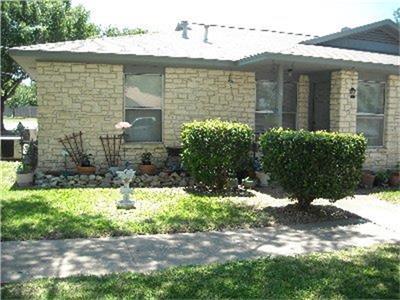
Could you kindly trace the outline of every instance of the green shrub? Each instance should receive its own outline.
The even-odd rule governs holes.
[[[182,157],[183,163],[193,177],[198,181],[211,188],[221,189],[226,185],[228,178],[235,176],[237,171],[244,165],[247,165],[252,138],[252,131],[249,126],[241,123],[222,121],[218,119],[216,120],[196,121],[189,123],[183,125],[181,134],[183,146]]]
[[[366,142],[364,137],[357,135],[338,133],[297,131],[279,129],[270,130],[261,136],[261,147],[264,153],[263,162],[264,170],[270,173],[284,189],[292,199],[297,200],[300,207],[304,209],[308,208],[313,200],[319,198],[326,198],[333,202],[346,196],[352,195],[360,179],[362,167],[365,158]]]

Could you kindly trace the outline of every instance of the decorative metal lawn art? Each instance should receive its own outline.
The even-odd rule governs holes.
[[[65,137],[59,139],[59,142],[63,145],[64,149],[68,154],[76,166],[80,166],[81,162],[81,160],[85,152],[84,153],[82,138],[82,133],[81,131],[78,133],[73,133],[70,135],[65,135]]]
[[[100,136],[100,138],[105,155],[107,163],[109,167],[115,167],[119,165],[121,161],[121,158],[120,153],[123,136],[122,134],[118,135],[108,135],[108,134],[104,136]]]

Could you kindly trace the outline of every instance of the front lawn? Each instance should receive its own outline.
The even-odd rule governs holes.
[[[133,197],[137,201],[137,209],[131,210],[116,209],[115,201],[122,199],[118,188],[38,188],[20,189],[14,187],[16,163],[0,162],[0,169],[2,180],[0,188],[1,196],[1,232],[3,241],[13,240],[53,239],[97,237],[126,235],[205,231],[268,226],[276,224],[290,225],[298,223],[313,223],[327,221],[358,218],[359,217],[331,205],[313,205],[309,211],[300,211],[283,196],[276,195],[270,190],[262,192],[243,192],[238,195],[224,196],[208,195],[188,192],[181,188],[135,188]]]
[[[104,299],[137,298],[141,299],[168,298],[193,299],[197,298],[208,299],[230,298],[253,299],[338,299],[349,298],[396,299],[400,298],[399,289],[399,255],[400,247],[395,245],[385,245],[378,247],[354,249],[330,253],[314,254],[305,256],[266,258],[249,261],[230,262],[225,264],[190,267],[179,267],[145,275],[132,273],[114,274],[101,277],[91,276],[80,276],[63,279],[43,279],[20,283],[5,284],[2,289],[3,299]]]
[[[11,188],[15,177],[15,163],[1,162],[0,167],[2,177],[1,194],[1,220],[2,240],[55,239],[85,237],[94,237],[157,233],[188,232],[268,225],[270,220],[267,212],[249,205],[235,202],[229,197],[209,196],[190,194],[181,189],[167,188],[159,189],[139,188],[134,190],[134,199],[139,200],[138,209],[134,210],[116,210],[115,201],[121,198],[118,188],[41,189],[34,188],[28,189]]]
[[[385,190],[375,193],[375,194],[379,199],[390,202],[396,204],[400,204],[400,189],[397,188],[396,190]]]

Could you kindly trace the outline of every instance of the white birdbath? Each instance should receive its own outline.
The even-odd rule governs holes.
[[[117,208],[126,209],[131,209],[135,208],[135,202],[131,200],[130,199],[130,195],[133,191],[133,188],[130,188],[129,184],[135,176],[135,171],[134,171],[130,169],[126,169],[123,171],[118,171],[116,172],[118,176],[122,181],[123,185],[120,189],[120,191],[123,197],[123,199],[117,202]]]

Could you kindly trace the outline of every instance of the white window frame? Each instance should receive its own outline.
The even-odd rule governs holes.
[[[124,73],[123,98],[123,118],[125,122],[126,120],[126,111],[129,110],[161,110],[161,140],[159,141],[128,141],[124,143],[131,144],[160,144],[164,143],[164,89],[164,85],[165,85],[164,81],[165,77],[164,74],[154,73],[143,73],[139,74],[135,73]],[[129,76],[133,76],[131,75],[138,76],[161,76],[161,104],[160,108],[153,108],[149,107],[149,108],[144,107],[134,108],[126,108],[126,97],[125,93],[126,87],[126,77]]]
[[[370,83],[379,84],[383,86],[383,113],[381,114],[369,113],[358,112],[358,96],[357,98],[357,102],[356,123],[356,129],[358,120],[359,117],[363,118],[378,119],[382,119],[383,124],[382,129],[382,144],[380,145],[367,145],[367,148],[371,149],[378,148],[384,148],[385,146],[385,142],[386,122],[385,118],[386,106],[386,97],[387,93],[386,86],[386,82],[382,81],[360,80],[359,79],[358,83]]]

